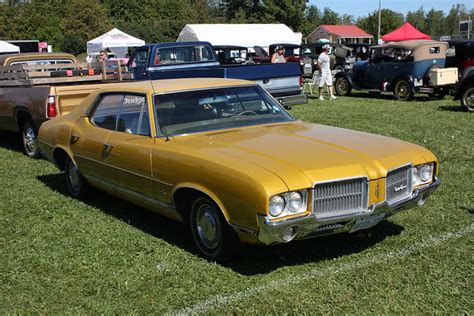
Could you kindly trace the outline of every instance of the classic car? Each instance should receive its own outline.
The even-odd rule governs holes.
[[[352,66],[352,71],[339,72],[335,76],[335,87],[337,95],[349,95],[352,89],[382,92],[383,91],[392,91],[396,99],[404,101],[412,99],[415,93],[426,93],[434,97],[443,98],[454,86],[458,79],[458,73],[457,68],[444,68],[448,43],[428,40],[412,40],[400,42],[393,42],[371,47],[371,54],[369,60],[357,62]]]
[[[248,51],[247,47],[228,45],[213,45],[213,48],[216,55],[220,64],[223,65],[242,64],[250,62],[248,58]]]
[[[471,68],[469,72],[465,74],[464,78],[459,82],[455,95],[453,100],[460,100],[461,106],[462,106],[469,111],[472,112],[474,111],[474,68]]]
[[[280,44],[273,44],[269,46],[269,52],[270,56],[274,54],[275,52],[276,47],[282,46],[285,50],[284,55],[287,62],[298,62],[302,59],[301,54],[301,47],[302,46],[293,44],[282,43]]]
[[[448,41],[450,47],[453,54],[448,54],[446,61],[446,67],[457,67],[459,71],[461,81],[474,67],[474,40],[465,40],[463,41]]]
[[[284,243],[299,239],[343,232],[353,232],[370,227],[403,209],[423,204],[439,183],[437,176],[439,168],[437,159],[429,150],[413,144],[387,137],[334,127],[304,123],[295,119],[261,87],[253,82],[233,79],[201,78],[118,83],[112,88],[93,92],[69,114],[42,124],[39,133],[39,146],[44,156],[65,172],[67,186],[72,197],[82,198],[94,187],[188,224],[197,247],[203,256],[212,260],[225,260],[234,256],[242,242],[266,244]]]

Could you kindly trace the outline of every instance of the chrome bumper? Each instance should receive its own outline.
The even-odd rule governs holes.
[[[308,102],[307,97],[307,95],[301,94],[299,95],[288,96],[278,97],[274,97],[282,106],[287,107],[293,105],[301,104],[305,104]]]
[[[329,221],[318,221],[314,213],[303,217],[277,222],[272,222],[268,220],[266,216],[257,215],[259,230],[258,235],[259,241],[265,244],[284,243],[296,239],[302,239],[320,236],[345,232],[349,232],[355,224],[357,220],[367,218],[370,216],[383,213],[386,218],[402,210],[417,206],[423,205],[428,197],[439,185],[441,181],[436,178],[435,182],[415,190],[411,196],[405,199],[392,204],[385,202],[372,205],[362,214],[344,218],[340,218]]]

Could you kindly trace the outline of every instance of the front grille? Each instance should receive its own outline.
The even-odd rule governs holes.
[[[405,166],[391,171],[387,174],[386,185],[386,201],[390,204],[401,200],[411,195],[412,191],[412,181],[411,166]]]
[[[354,179],[344,180],[332,182],[316,184],[314,188],[314,212],[318,220],[327,220],[346,217],[359,214],[365,211],[368,206],[368,183],[366,178],[356,178]]]

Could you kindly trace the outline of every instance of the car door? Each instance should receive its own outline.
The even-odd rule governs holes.
[[[87,177],[94,177],[104,181],[107,177],[107,171],[105,167],[105,157],[107,150],[105,145],[109,135],[115,128],[118,113],[124,97],[123,94],[107,94],[98,96],[96,103],[93,107],[91,112],[80,117],[80,118],[71,130],[70,146],[79,169]]]
[[[125,190],[127,194],[131,194],[136,198],[153,196],[153,190],[151,168],[151,147],[154,143],[154,140],[151,136],[150,121],[147,98],[146,94],[133,94],[129,93],[123,95],[123,101],[117,119],[115,130],[109,134],[106,144],[105,162],[108,170],[107,175],[108,181],[119,189]]]

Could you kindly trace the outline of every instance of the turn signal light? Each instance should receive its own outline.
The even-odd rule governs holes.
[[[48,97],[47,108],[47,118],[54,118],[57,116],[56,103],[55,96],[50,96]]]

